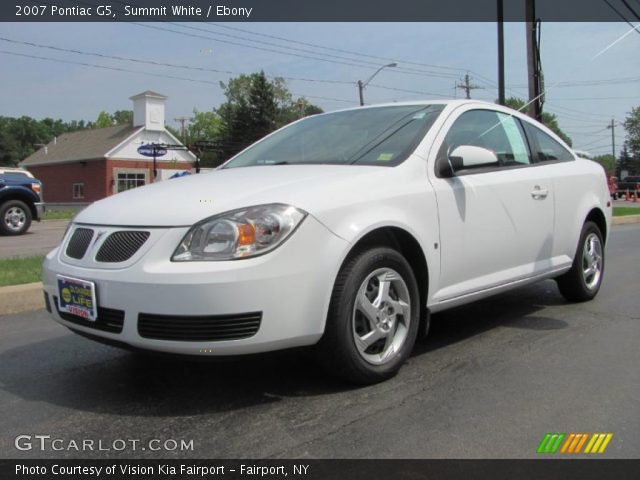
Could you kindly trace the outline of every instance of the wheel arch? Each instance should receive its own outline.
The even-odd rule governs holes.
[[[379,246],[386,246],[394,249],[403,255],[408,262],[413,272],[417,282],[420,296],[421,319],[426,312],[429,284],[429,277],[428,264],[424,250],[414,235],[402,228],[397,226],[380,226],[366,233],[354,242],[341,264],[340,269],[354,255],[366,249]]]
[[[592,221],[597,225],[601,232],[603,238],[603,242],[607,243],[606,242],[608,237],[608,229],[607,220],[605,214],[600,208],[596,207],[591,209],[585,218],[583,224],[588,221]]]
[[[37,216],[37,211],[34,202],[33,198],[31,198],[27,192],[22,192],[17,190],[13,190],[6,193],[0,197],[0,208],[7,202],[16,200],[25,203],[28,207],[33,218],[35,219]]]

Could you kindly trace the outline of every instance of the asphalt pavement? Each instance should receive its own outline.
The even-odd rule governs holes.
[[[64,232],[69,220],[47,220],[39,222],[34,222],[26,234],[18,236],[6,236],[0,235],[0,258],[5,258],[21,256],[44,255],[57,246],[62,239]]]
[[[535,458],[538,445],[546,432],[611,432],[614,438],[600,458],[639,458],[640,452],[640,225],[615,226],[608,246],[604,286],[595,301],[581,304],[567,304],[551,280],[433,316],[431,336],[417,346],[413,355],[396,378],[372,387],[354,388],[325,375],[302,353],[294,352],[227,362],[195,362],[172,358],[143,356],[94,343],[75,335],[48,318],[44,311],[0,317],[0,458],[105,458],[110,457],[157,458]],[[116,450],[79,452],[69,448],[69,441],[102,440],[111,448],[115,440],[150,439],[193,440],[193,451]],[[50,435],[61,440],[62,451],[16,450],[15,438],[20,435]]]

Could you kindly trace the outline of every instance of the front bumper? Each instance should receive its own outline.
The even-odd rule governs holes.
[[[163,229],[152,233],[152,242],[123,268],[96,268],[95,260],[83,265],[77,261],[69,261],[60,247],[47,254],[43,267],[43,284],[52,306],[51,314],[56,321],[74,330],[137,348],[171,353],[214,356],[248,354],[314,344],[322,336],[333,284],[348,243],[331,232],[314,218],[309,215],[287,241],[275,250],[262,256],[241,260],[210,262],[170,262],[170,256],[189,228]],[[175,316],[174,322],[185,316],[233,316],[247,312],[261,312],[261,320],[259,330],[249,338],[216,341],[151,339],[140,336],[139,315]],[[59,314],[52,300],[58,296],[57,274],[95,282],[98,306],[105,309],[116,309],[125,312],[121,333],[109,332],[65,320]],[[70,229],[62,245],[66,242],[74,229]]]
[[[34,203],[34,204],[36,212],[36,216],[35,220],[40,221],[42,218],[46,210],[46,204],[43,202]]]

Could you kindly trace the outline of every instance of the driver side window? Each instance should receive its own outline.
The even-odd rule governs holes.
[[[442,156],[446,162],[447,155],[459,146],[466,145],[480,147],[493,151],[499,160],[497,166],[527,165],[531,163],[529,152],[523,130],[518,119],[513,116],[490,110],[472,110],[464,113],[453,123],[438,154],[439,160]]]

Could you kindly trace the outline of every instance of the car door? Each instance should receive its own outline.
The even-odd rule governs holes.
[[[550,268],[554,222],[554,194],[549,175],[534,164],[524,130],[517,117],[487,108],[464,106],[454,112],[445,122],[436,139],[430,162],[430,180],[436,196],[439,211],[441,267],[439,289],[432,298],[437,302],[449,300],[536,275]],[[447,155],[460,145],[480,146],[497,154],[498,162],[494,165],[451,171],[448,178],[441,166],[451,166]]]

